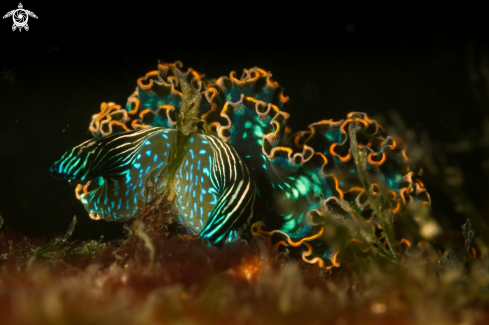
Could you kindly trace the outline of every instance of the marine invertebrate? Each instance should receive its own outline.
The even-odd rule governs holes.
[[[430,203],[429,197],[416,171],[411,169],[402,144],[385,134],[382,127],[364,113],[351,113],[342,121],[325,120],[311,124],[308,130],[289,135],[286,123],[290,115],[284,111],[289,101],[270,73],[258,68],[246,69],[239,80],[234,72],[213,82],[208,82],[192,69],[182,73],[180,61],[174,64],[160,63],[158,69],[139,79],[137,89],[129,98],[125,109],[113,103],[102,103],[100,114],[94,114],[89,129],[95,137],[69,151],[50,168],[53,175],[77,183],[77,194],[92,217],[108,220],[127,220],[139,214],[137,202],[147,197],[144,183],[156,181],[161,192],[170,191],[174,201],[179,220],[213,244],[222,244],[237,229],[240,236],[261,236],[277,246],[283,245],[298,249],[305,261],[322,265],[328,260],[337,265],[335,252],[325,245],[323,238],[330,214],[346,219],[357,214],[375,226],[376,205],[372,203],[379,197],[385,198],[383,206],[393,214],[403,213],[406,204],[415,200]]]

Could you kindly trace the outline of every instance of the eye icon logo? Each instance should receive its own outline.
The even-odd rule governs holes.
[[[12,30],[14,31],[18,28],[20,33],[22,29],[23,27],[27,32],[29,29],[29,27],[27,23],[28,21],[28,17],[30,16],[37,19],[38,17],[32,12],[28,10],[23,9],[23,7],[22,3],[19,3],[18,8],[9,12],[3,16],[3,19],[7,18],[11,16],[12,16],[14,24],[12,26]]]

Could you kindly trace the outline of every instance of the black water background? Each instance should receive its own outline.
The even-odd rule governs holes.
[[[408,21],[342,18],[325,22],[318,17],[301,24],[291,19],[260,19],[247,24],[238,18],[228,19],[213,17],[205,20],[177,19],[164,15],[148,19],[141,10],[118,15],[114,12],[78,8],[81,12],[67,14],[51,7],[25,3],[25,8],[34,11],[40,19],[29,19],[30,31],[11,32],[11,21],[2,20],[0,26],[1,46],[0,57],[0,211],[8,228],[39,236],[65,232],[75,214],[79,220],[73,237],[98,239],[100,235],[110,238],[121,234],[121,224],[90,220],[68,184],[51,179],[47,168],[65,151],[89,138],[88,125],[91,115],[97,113],[102,101],[124,104],[136,85],[136,79],[156,68],[158,60],[169,62],[178,60],[211,78],[227,75],[233,69],[240,75],[243,68],[258,66],[271,72],[291,99],[288,111],[292,116],[289,124],[295,131],[306,129],[308,124],[323,119],[343,119],[349,111],[359,111],[374,115],[396,110],[409,126],[418,131],[426,130],[433,139],[442,143],[454,142],[463,135],[475,139],[482,135],[482,116],[470,89],[467,74],[467,46],[474,43],[478,50],[488,46],[487,31],[478,25],[428,20]],[[464,170],[466,189],[480,211],[487,211],[487,185],[482,177],[483,152],[476,152],[449,156],[449,163]],[[462,222],[448,197],[439,191],[431,190],[434,215]],[[0,6],[4,12],[14,8],[14,3]]]

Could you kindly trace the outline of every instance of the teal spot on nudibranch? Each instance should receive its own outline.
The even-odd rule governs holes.
[[[168,139],[168,137],[164,132],[162,135],[163,138]]]
[[[138,169],[141,167],[141,164],[139,163],[135,163],[134,166],[137,170]]]
[[[148,140],[146,140],[145,143],[145,145],[151,145],[151,142]]]
[[[205,154],[206,152],[207,151],[203,149],[199,151],[199,154]]]
[[[153,161],[156,163],[158,158],[158,155],[156,154],[155,153]]]
[[[148,157],[151,156],[151,150],[147,150],[146,153],[146,154]]]

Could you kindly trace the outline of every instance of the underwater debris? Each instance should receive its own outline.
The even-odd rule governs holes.
[[[467,254],[471,248],[472,242],[475,236],[475,232],[470,221],[470,219],[466,219],[468,220],[462,225],[462,233],[465,240],[464,244],[467,251]]]
[[[184,136],[188,136],[192,133],[197,131],[197,123],[199,120],[199,109],[202,97],[202,93],[192,84],[195,80],[194,78],[190,83],[178,73],[176,71],[174,66],[172,66],[172,70],[182,90],[182,99],[180,109],[180,113],[176,115],[177,128],[182,132]]]
[[[136,235],[143,240],[146,248],[148,249],[150,258],[150,262],[147,269],[151,269],[153,265],[155,257],[155,248],[150,238],[146,232],[144,230],[145,228],[144,223],[140,222],[138,225]]]

